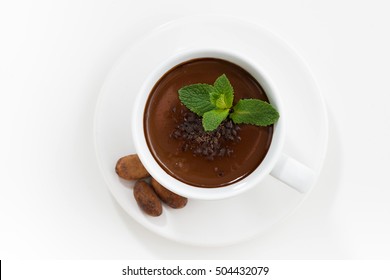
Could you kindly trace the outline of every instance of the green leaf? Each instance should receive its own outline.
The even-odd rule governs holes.
[[[190,110],[202,117],[204,113],[214,109],[215,105],[211,103],[210,98],[210,93],[214,90],[213,86],[206,84],[193,84],[181,88],[178,92],[179,92],[179,98],[182,103]]]
[[[210,92],[210,101],[216,108],[221,109],[228,109],[231,107],[228,107],[225,100],[224,95],[220,94],[216,92],[212,92],[211,94]]]
[[[249,124],[261,126],[265,126],[273,124],[279,119],[279,114],[273,106],[266,102],[261,100],[255,99],[241,99],[233,108],[234,112],[230,114],[230,118],[237,124],[243,123],[245,124]]]
[[[208,112],[204,113],[202,123],[205,130],[206,131],[212,131],[216,129],[221,123],[222,121],[226,119],[229,113],[229,109],[222,109],[224,110],[219,109],[215,109]]]
[[[224,74],[217,78],[217,79],[214,84],[214,89],[215,91],[210,94],[210,99],[211,103],[215,105],[217,108],[222,109],[228,109],[232,107],[234,96],[234,91],[226,75]]]

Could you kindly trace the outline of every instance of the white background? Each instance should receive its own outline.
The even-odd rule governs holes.
[[[12,1],[0,0],[0,259],[39,259],[367,259],[390,258],[390,84],[390,7],[383,1],[205,1],[201,0],[193,1]],[[329,116],[329,141],[327,157],[317,186],[299,210],[288,219],[271,230],[247,242],[223,248],[197,248],[169,241],[148,231],[134,221],[120,208],[110,194],[98,169],[93,143],[93,127],[94,111],[99,91],[106,75],[120,54],[145,33],[172,19],[198,13],[213,13],[237,16],[259,24],[283,38],[307,62],[325,98]]]

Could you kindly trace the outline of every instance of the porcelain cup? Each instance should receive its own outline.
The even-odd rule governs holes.
[[[132,135],[136,150],[142,163],[152,176],[161,184],[173,192],[192,199],[209,200],[223,199],[235,196],[247,191],[255,187],[261,187],[261,183],[267,176],[271,175],[301,193],[307,192],[315,182],[317,175],[314,171],[299,162],[293,158],[283,153],[283,149],[285,138],[284,111],[283,106],[283,92],[280,92],[260,64],[244,54],[230,50],[212,49],[191,49],[179,52],[175,55],[168,58],[155,69],[144,82],[138,94],[134,103],[132,116],[133,118]],[[207,57],[223,59],[231,62],[240,66],[250,73],[260,84],[265,91],[271,104],[278,110],[280,117],[276,124],[274,124],[274,130],[270,147],[264,159],[258,167],[250,174],[237,182],[223,187],[215,188],[201,188],[186,184],[178,180],[166,173],[162,167],[157,163],[148,147],[144,131],[144,109],[150,93],[155,84],[164,74],[177,65],[189,60]]]

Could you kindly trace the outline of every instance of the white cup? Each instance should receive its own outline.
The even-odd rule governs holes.
[[[289,186],[302,193],[308,191],[315,181],[318,175],[315,172],[296,160],[282,153],[285,136],[283,107],[281,101],[282,97],[276,86],[272,84],[272,81],[256,62],[243,55],[230,50],[200,49],[191,49],[179,53],[167,59],[152,72],[146,80],[140,90],[133,106],[133,118],[132,135],[136,151],[142,163],[152,176],[161,184],[173,192],[192,199],[211,200],[221,199],[235,196],[249,190],[260,183],[269,174],[285,183]],[[266,93],[271,104],[278,110],[280,117],[276,124],[274,124],[274,129],[271,144],[265,157],[258,167],[254,171],[244,178],[235,183],[223,187],[215,188],[205,188],[197,187],[183,183],[170,175],[157,163],[149,149],[147,143],[144,130],[144,111],[147,100],[152,89],[157,82],[164,74],[177,65],[192,59],[200,58],[209,57],[223,59],[238,65],[250,73],[261,85]]]

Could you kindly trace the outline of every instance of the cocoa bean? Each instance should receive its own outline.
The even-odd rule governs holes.
[[[151,216],[160,216],[162,213],[162,204],[159,198],[152,187],[147,183],[144,181],[137,181],[134,186],[133,193],[136,201],[139,207],[147,214]]]
[[[169,206],[173,208],[183,208],[187,203],[188,199],[173,192],[169,190],[156,181],[154,178],[151,178],[151,183],[154,190],[160,199]]]
[[[144,178],[150,176],[148,172],[143,165],[140,160],[137,154],[131,154],[133,155],[128,155],[123,157],[118,160],[116,166],[115,170],[119,177],[120,177],[127,180],[136,180]]]

